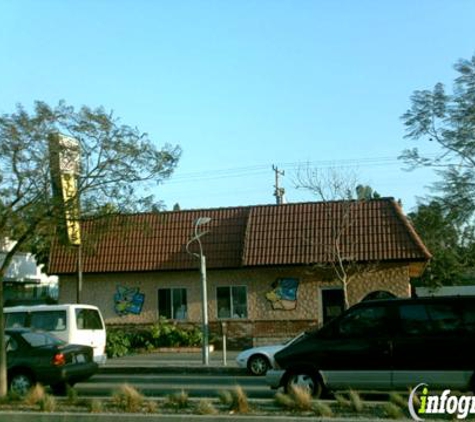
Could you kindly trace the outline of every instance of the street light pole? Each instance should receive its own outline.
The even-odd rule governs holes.
[[[78,304],[82,303],[83,278],[83,266],[82,249],[82,245],[78,243],[77,248],[77,281],[76,302]]]
[[[204,365],[209,366],[209,326],[208,322],[207,297],[207,288],[206,265],[206,258],[201,252],[200,261],[201,282],[202,296],[202,330],[203,334],[202,355],[202,361]]]
[[[209,332],[208,313],[207,306],[208,302],[207,297],[207,287],[206,264],[206,258],[204,254],[200,238],[207,233],[207,231],[199,232],[199,226],[210,222],[212,218],[206,217],[199,217],[194,224],[194,234],[193,238],[189,240],[186,246],[186,249],[188,253],[200,259],[201,290],[202,300],[202,334],[203,338],[202,345],[202,364],[208,366],[209,364]],[[197,241],[199,248],[199,254],[190,252],[189,248],[190,244],[195,241]]]

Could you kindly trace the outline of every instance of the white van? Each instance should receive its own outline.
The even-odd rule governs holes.
[[[21,306],[8,307],[4,308],[5,322],[5,328],[16,328],[23,327],[50,332],[62,340],[68,343],[86,345],[93,347],[94,351],[94,360],[100,365],[105,364],[106,360],[105,345],[106,347],[106,332],[103,318],[98,308],[94,306],[82,304],[60,304],[56,305],[43,305]]]

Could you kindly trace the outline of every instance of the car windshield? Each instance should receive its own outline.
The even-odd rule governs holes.
[[[290,345],[290,344],[295,342],[305,335],[306,335],[306,332],[301,332],[301,333],[297,335],[297,336],[290,339],[286,342],[285,341],[284,345]]]
[[[66,343],[55,336],[48,333],[32,332],[26,332],[21,334],[25,341],[33,347],[39,347],[49,345],[61,345]]]

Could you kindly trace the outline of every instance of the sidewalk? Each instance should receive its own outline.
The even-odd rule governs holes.
[[[109,358],[104,366],[100,367],[100,373],[211,373],[236,374],[245,374],[246,370],[238,367],[235,359],[239,352],[235,351],[227,351],[225,363],[222,351],[214,351],[209,354],[209,365],[205,366],[202,361],[202,355],[201,350],[192,351],[185,349],[176,348],[158,352],[129,355],[117,358]]]

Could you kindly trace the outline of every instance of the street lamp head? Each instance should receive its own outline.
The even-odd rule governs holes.
[[[209,223],[212,219],[209,217],[198,217],[195,222],[195,226],[198,226],[203,225]]]
[[[207,231],[204,231],[200,233],[198,230],[199,227],[208,223],[212,220],[211,219],[210,217],[200,217],[195,220],[194,226],[195,238],[199,241],[200,241],[199,238],[207,233]]]
[[[206,234],[208,233],[208,231],[204,231],[200,232],[198,230],[200,226],[208,223],[212,220],[210,217],[200,217],[195,220],[194,225],[194,235],[188,242],[186,246],[186,251],[192,255],[199,257],[203,254],[201,242],[200,238]],[[200,253],[199,255],[190,251],[189,248],[190,244],[195,241],[197,241],[199,247]]]

